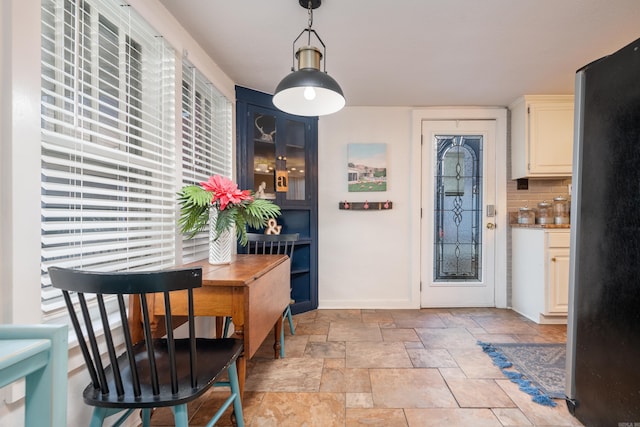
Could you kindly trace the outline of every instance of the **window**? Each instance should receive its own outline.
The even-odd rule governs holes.
[[[105,271],[138,270],[165,268],[175,265],[176,207],[175,197],[177,178],[174,118],[175,86],[175,53],[126,3],[110,0],[42,0],[42,93],[41,97],[42,225],[42,308],[46,313],[63,307],[59,291],[50,286],[47,270],[50,265]]]
[[[231,177],[231,153],[232,123],[231,104],[192,64],[185,60],[183,64],[182,99],[182,185],[195,184],[207,180],[209,176],[214,174]],[[191,239],[183,239],[183,262],[189,262],[208,257],[208,232],[203,232]]]

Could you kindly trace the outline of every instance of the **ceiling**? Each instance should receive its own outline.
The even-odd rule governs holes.
[[[342,87],[348,106],[505,106],[522,94],[573,94],[575,71],[590,62],[615,51],[640,37],[640,0],[323,0],[322,5],[313,12],[313,27],[326,45],[326,70]],[[160,0],[228,76],[238,85],[271,93],[282,78],[289,73],[292,63],[292,42],[308,24],[308,12],[294,0]]]

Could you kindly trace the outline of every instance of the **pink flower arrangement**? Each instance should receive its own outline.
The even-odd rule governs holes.
[[[212,194],[211,204],[219,203],[219,210],[225,210],[229,204],[237,204],[243,201],[253,201],[250,190],[239,190],[237,184],[229,179],[218,175],[209,177],[209,181],[200,183],[201,187]]]
[[[180,205],[180,217],[178,222],[182,232],[187,233],[189,238],[193,237],[204,229],[208,225],[210,209],[217,209],[217,214],[215,223],[216,239],[225,231],[234,226],[241,245],[247,245],[247,227],[258,229],[264,228],[268,220],[280,216],[280,207],[267,200],[254,198],[250,190],[240,190],[235,182],[225,177],[215,175],[199,185],[187,185],[178,194],[178,201]]]

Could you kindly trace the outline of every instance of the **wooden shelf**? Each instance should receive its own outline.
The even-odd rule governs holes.
[[[342,210],[359,210],[357,211],[366,210],[388,210],[392,209],[393,205],[391,201],[385,200],[387,201],[375,201],[355,202],[351,202],[345,201],[339,202],[339,209]]]

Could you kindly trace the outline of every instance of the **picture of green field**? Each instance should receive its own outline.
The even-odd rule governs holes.
[[[382,191],[386,191],[387,186],[386,181],[382,181],[378,182],[363,182],[349,183],[348,190],[350,192],[361,192]]]
[[[348,144],[348,192],[378,192],[387,190],[386,146],[386,144],[380,143],[362,143],[358,144]]]

